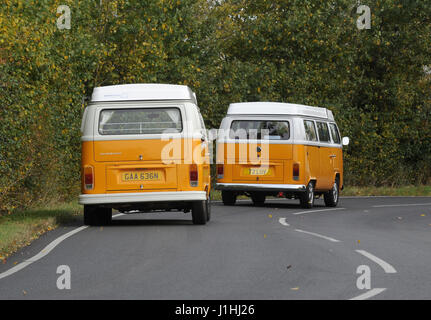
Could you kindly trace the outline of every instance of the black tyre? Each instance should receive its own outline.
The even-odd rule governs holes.
[[[108,225],[111,223],[112,219],[112,209],[110,208],[103,208],[95,206],[85,205],[84,208],[84,223],[85,225],[94,226],[99,226]]]
[[[335,181],[332,189],[324,194],[324,202],[327,207],[336,207],[338,203],[339,199],[339,182],[337,178]]]
[[[101,226],[107,225],[111,224],[112,220],[112,209],[110,208],[99,208],[99,209],[96,215],[96,225]]]
[[[261,193],[252,193],[251,196],[252,201],[255,206],[262,206],[264,203],[266,198],[265,194]]]
[[[193,203],[192,208],[192,220],[193,224],[198,225],[205,225],[207,221],[208,217],[207,216],[207,212],[208,200],[204,201],[197,201]]]
[[[95,224],[95,217],[97,208],[96,206],[84,205],[84,225],[88,225],[90,226]]]
[[[222,191],[222,200],[224,205],[234,205],[237,197],[235,193],[231,191]]]
[[[300,195],[300,204],[302,208],[312,208],[314,204],[314,200],[315,196],[314,191],[314,182],[312,181],[311,180],[307,186],[306,191]]]

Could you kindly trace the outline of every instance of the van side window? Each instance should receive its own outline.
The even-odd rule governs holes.
[[[337,124],[331,123],[329,125],[331,133],[332,138],[334,142],[334,143],[339,144],[341,143],[341,140],[338,129],[336,125]]]
[[[317,125],[319,137],[319,141],[322,142],[330,142],[330,136],[328,127],[326,123],[321,122],[317,122]]]
[[[304,124],[306,136],[306,139],[309,141],[316,141],[318,140],[317,137],[316,129],[313,121],[308,120],[304,120]]]
[[[257,120],[234,120],[231,125],[231,129],[229,134],[231,139],[256,139],[279,140],[290,140],[290,129],[288,121]]]
[[[182,132],[182,122],[180,110],[177,108],[143,108],[125,109],[106,109],[101,111],[99,118],[99,133],[103,135],[117,135],[140,134],[149,134],[176,133]]]

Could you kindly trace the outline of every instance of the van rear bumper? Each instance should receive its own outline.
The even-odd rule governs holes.
[[[307,190],[305,185],[287,184],[256,184],[234,183],[217,183],[215,188],[219,190],[238,191],[278,191],[276,192],[283,191],[292,191],[298,192]]]
[[[79,204],[87,205],[106,204],[132,203],[149,202],[167,202],[190,201],[202,201],[207,199],[206,191],[174,191],[172,192],[152,192],[130,193],[122,193],[100,194],[81,194],[79,197]]]

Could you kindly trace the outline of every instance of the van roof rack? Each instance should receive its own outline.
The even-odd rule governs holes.
[[[93,102],[103,102],[126,101],[140,101],[163,100],[190,100],[196,104],[197,102],[195,93],[187,86],[183,85],[161,84],[123,84],[121,85],[115,85],[98,87],[94,88],[91,100]]]
[[[230,104],[227,114],[230,115],[298,115],[322,118],[331,120],[335,120],[332,111],[325,108],[304,105],[298,104],[284,103],[274,102],[245,102],[241,103],[234,103]]]

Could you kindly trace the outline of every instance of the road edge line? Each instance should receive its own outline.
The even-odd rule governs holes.
[[[25,268],[31,264],[41,259],[51,252],[55,247],[68,238],[85,229],[89,227],[85,225],[72,230],[65,234],[53,240],[38,253],[31,258],[27,259],[15,266],[1,273],[0,274],[0,280],[7,277]],[[112,216],[113,218],[124,215],[124,214],[120,213]]]

